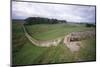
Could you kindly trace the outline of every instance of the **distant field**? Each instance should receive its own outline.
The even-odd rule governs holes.
[[[13,64],[18,65],[35,64],[39,64],[56,63],[70,62],[85,61],[91,61],[96,60],[96,39],[94,38],[92,39],[82,40],[82,45],[83,43],[84,47],[83,49],[82,47],[78,53],[71,53],[69,49],[63,44],[63,41],[61,42],[60,43],[58,46],[54,47],[55,46],[47,47],[38,47],[31,43],[25,36],[22,26],[23,23],[12,22],[12,43],[13,59]],[[38,40],[49,40],[54,39],[59,37],[63,37],[69,33],[71,32],[82,31],[92,30],[96,28],[92,27],[85,27],[85,25],[83,24],[67,24],[69,25],[65,24],[52,24],[54,25],[46,24],[39,24],[35,25],[29,25],[25,26],[26,29],[29,34],[34,38]]]
[[[92,30],[95,29],[91,27],[91,28],[84,27],[86,26],[83,24],[52,24],[54,25],[50,24],[40,24],[38,25],[29,25],[25,26],[26,28],[26,29],[31,36],[38,40],[45,40],[54,39],[55,38],[64,36],[68,34],[68,33],[80,31]]]

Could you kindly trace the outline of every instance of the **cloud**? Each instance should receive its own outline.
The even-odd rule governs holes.
[[[41,17],[54,18],[58,19],[62,20],[61,19],[72,22],[95,22],[95,7],[93,6],[86,6],[72,5],[55,4],[37,3],[23,2],[14,2],[13,0],[12,5],[12,18],[15,19],[24,19],[28,17]]]

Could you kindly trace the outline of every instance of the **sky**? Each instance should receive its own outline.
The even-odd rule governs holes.
[[[17,2],[13,1],[12,4],[12,19],[25,19],[29,17],[39,17],[52,18],[61,20],[65,20],[71,22],[82,22],[95,23],[95,7],[93,6],[87,6],[73,5],[56,4],[41,3],[26,2]]]

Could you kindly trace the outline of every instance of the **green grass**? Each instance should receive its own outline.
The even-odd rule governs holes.
[[[81,31],[94,29],[92,28],[88,28],[83,25],[80,25],[76,26],[78,25],[64,24],[56,24],[52,25],[48,24],[41,24],[39,25],[31,25],[25,26],[29,34],[33,37],[38,40],[45,40],[54,39],[55,38],[64,36],[69,33],[72,32]]]
[[[83,62],[84,61],[96,60],[96,40],[94,39],[89,39],[87,40],[83,40],[82,43],[84,44],[84,48],[80,50],[80,56],[79,56],[82,60],[83,58]]]
[[[64,42],[62,42],[56,47],[52,46],[50,47],[45,48],[47,47],[38,47],[34,45],[26,38],[23,30],[22,25],[21,23],[13,23],[12,26],[12,47],[13,57],[12,61],[13,59],[13,64],[18,65],[35,64],[39,64],[56,63],[69,62],[73,62],[77,61],[75,57],[76,55],[77,54],[72,54],[68,48],[62,43]],[[40,40],[51,39],[56,38],[60,36],[64,36],[66,34],[70,32],[76,31],[80,31],[93,29],[94,28],[88,28],[84,27],[84,25],[75,26],[71,25],[59,24],[52,25],[48,25],[40,24],[42,25],[37,25],[25,26],[30,35],[35,38]],[[82,42],[85,46],[85,47],[81,49],[79,53],[78,52],[77,57],[83,61],[94,60],[95,60],[96,54],[96,52],[95,39],[89,39],[87,40],[83,40]]]

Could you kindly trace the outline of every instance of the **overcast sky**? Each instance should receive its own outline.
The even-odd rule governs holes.
[[[72,22],[91,22],[89,23],[93,22],[91,23],[95,22],[95,7],[93,6],[86,6],[72,5],[55,4],[38,3],[23,2],[12,2],[12,19],[24,19],[30,17],[40,17],[53,18],[62,20],[66,20]]]

